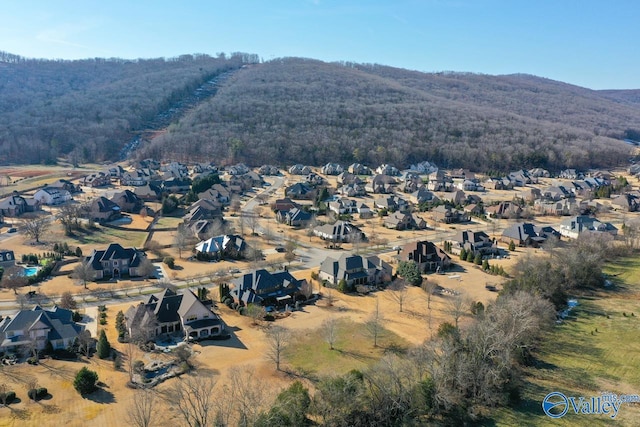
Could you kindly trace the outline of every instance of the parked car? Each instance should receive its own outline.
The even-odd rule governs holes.
[[[275,248],[276,252],[277,252],[281,253],[286,251],[285,247],[279,246]]]
[[[8,233],[13,233],[17,232],[17,229],[14,227],[12,227],[8,229],[7,232]]]

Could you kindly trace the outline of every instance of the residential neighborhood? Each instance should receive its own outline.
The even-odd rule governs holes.
[[[118,164],[21,192],[13,191],[0,200],[3,224],[0,236],[0,264],[7,277],[15,277],[14,269],[35,274],[32,279],[5,281],[0,296],[18,307],[5,310],[0,325],[1,349],[8,363],[24,363],[34,353],[75,351],[79,358],[96,351],[100,331],[104,329],[112,345],[125,350],[128,342],[139,342],[140,356],[151,366],[164,366],[149,348],[172,354],[177,346],[187,348],[206,366],[220,366],[219,357],[226,357],[225,370],[264,339],[270,327],[282,325],[294,331],[319,327],[337,313],[353,322],[363,322],[359,309],[374,314],[376,303],[385,309],[386,326],[393,334],[413,342],[428,338],[427,332],[410,332],[403,326],[405,309],[427,317],[425,289],[432,295],[437,322],[443,322],[454,299],[461,295],[491,305],[515,262],[545,251],[547,247],[563,247],[585,235],[604,235],[623,245],[635,220],[637,195],[632,184],[605,197],[594,197],[599,188],[612,188],[606,178],[568,178],[543,171],[518,171],[495,178],[463,170],[444,170],[431,163],[402,171],[389,164],[376,167],[330,163],[321,168],[302,165],[253,168],[243,164],[224,166],[155,162],[150,159],[137,165]],[[405,265],[414,265],[423,285],[403,291]],[[76,301],[75,309],[59,307],[65,291]],[[172,385],[173,377],[183,373],[174,373],[152,383]],[[41,222],[45,231],[37,235],[32,229]],[[263,366],[264,356],[256,355],[253,363]],[[120,330],[114,328],[115,317],[122,318]],[[403,311],[397,311],[397,300],[402,297]]]

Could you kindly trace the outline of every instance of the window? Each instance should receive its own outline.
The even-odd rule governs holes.
[[[197,318],[197,316],[195,315],[190,315],[186,317],[185,321],[187,322],[191,322],[196,320]]]

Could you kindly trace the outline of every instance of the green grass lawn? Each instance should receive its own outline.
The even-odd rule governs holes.
[[[332,351],[326,341],[321,328],[310,331],[306,331],[297,336],[287,353],[286,364],[295,371],[310,377],[314,377],[343,374],[353,369],[362,370],[375,363],[388,351],[403,351],[409,348],[409,345],[404,339],[389,331],[385,330],[378,340],[378,347],[373,347],[373,339],[367,335],[363,325],[346,319],[337,320],[337,338]]]
[[[579,304],[570,317],[555,329],[544,344],[537,368],[530,368],[527,384],[523,391],[524,400],[516,409],[501,409],[495,415],[495,425],[559,425],[563,426],[580,425],[600,426],[609,425],[640,425],[640,404],[623,404],[614,421],[606,415],[577,415],[571,410],[561,419],[555,420],[546,416],[541,409],[541,402],[548,392],[559,391],[568,396],[598,396],[605,391],[621,394],[640,394],[640,259],[626,258],[608,266],[605,272],[611,275],[615,286],[611,289],[588,295],[577,295]]]
[[[184,220],[180,217],[160,217],[155,225],[155,228],[177,228],[180,223]]]
[[[98,226],[93,230],[82,230],[76,231],[74,235],[66,238],[66,239],[70,240],[69,243],[74,242],[77,244],[102,244],[107,245],[111,243],[118,243],[125,247],[133,246],[138,248],[142,248],[147,235],[147,232],[133,231],[127,231]]]

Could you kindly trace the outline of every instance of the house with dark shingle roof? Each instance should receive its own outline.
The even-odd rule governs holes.
[[[365,258],[359,255],[355,255],[343,254],[338,260],[328,257],[321,263],[319,275],[319,280],[326,280],[336,286],[341,280],[345,280],[348,286],[369,285],[375,285],[391,279],[392,268],[389,264],[381,262],[379,258],[375,257]]]
[[[131,337],[135,337],[140,329],[144,330],[147,339],[152,339],[163,334],[179,334],[196,339],[201,339],[222,335],[225,329],[224,322],[206,305],[201,301],[189,289],[180,295],[170,289],[166,289],[161,292],[151,295],[143,302],[129,308],[125,314],[126,326]]]
[[[142,260],[146,259],[145,253],[134,248],[123,248],[120,244],[111,243],[106,250],[94,250],[91,255],[85,258],[95,272],[95,279],[111,278],[109,277],[118,278],[124,276],[131,276],[129,277],[141,276],[138,270],[141,264]]]
[[[433,242],[427,241],[417,241],[404,245],[400,251],[398,258],[401,261],[411,261],[415,263],[422,272],[444,270],[449,267],[451,263],[451,259],[448,254],[438,247]]]
[[[101,196],[92,201],[91,205],[90,203],[88,214],[91,219],[98,222],[106,222],[111,221],[117,219],[121,216],[121,211],[119,206],[115,203],[105,197]]]
[[[21,347],[25,347],[29,349],[43,350],[49,341],[54,349],[61,349],[69,347],[83,330],[83,326],[74,322],[72,311],[55,306],[50,310],[46,310],[39,306],[35,306],[32,310],[21,310],[13,316],[7,316],[0,323],[0,351],[15,351]]]
[[[244,239],[238,235],[219,235],[200,242],[195,246],[195,252],[203,255],[208,258],[214,258],[221,259],[228,258],[239,259],[243,257],[248,247]]]
[[[305,280],[299,280],[292,276],[290,272],[286,271],[282,271],[271,273],[263,269],[258,269],[239,278],[233,281],[234,287],[231,291],[231,295],[238,304],[245,306],[249,304],[257,304],[267,306],[282,306],[293,303],[302,296],[301,291],[304,285]]]
[[[144,202],[133,192],[129,190],[124,190],[124,191],[116,193],[112,196],[110,200],[119,206],[122,212],[135,213],[139,213],[143,206],[144,206]]]
[[[314,228],[312,233],[322,239],[334,242],[349,242],[358,240],[365,241],[365,235],[359,228],[349,222],[341,221],[337,221],[333,224],[325,224]]]
[[[560,239],[560,233],[551,227],[549,226],[538,226],[531,223],[517,223],[505,229],[501,236],[501,241],[505,243],[510,243],[512,240],[517,246],[537,247],[541,246],[547,239],[551,238]]]

